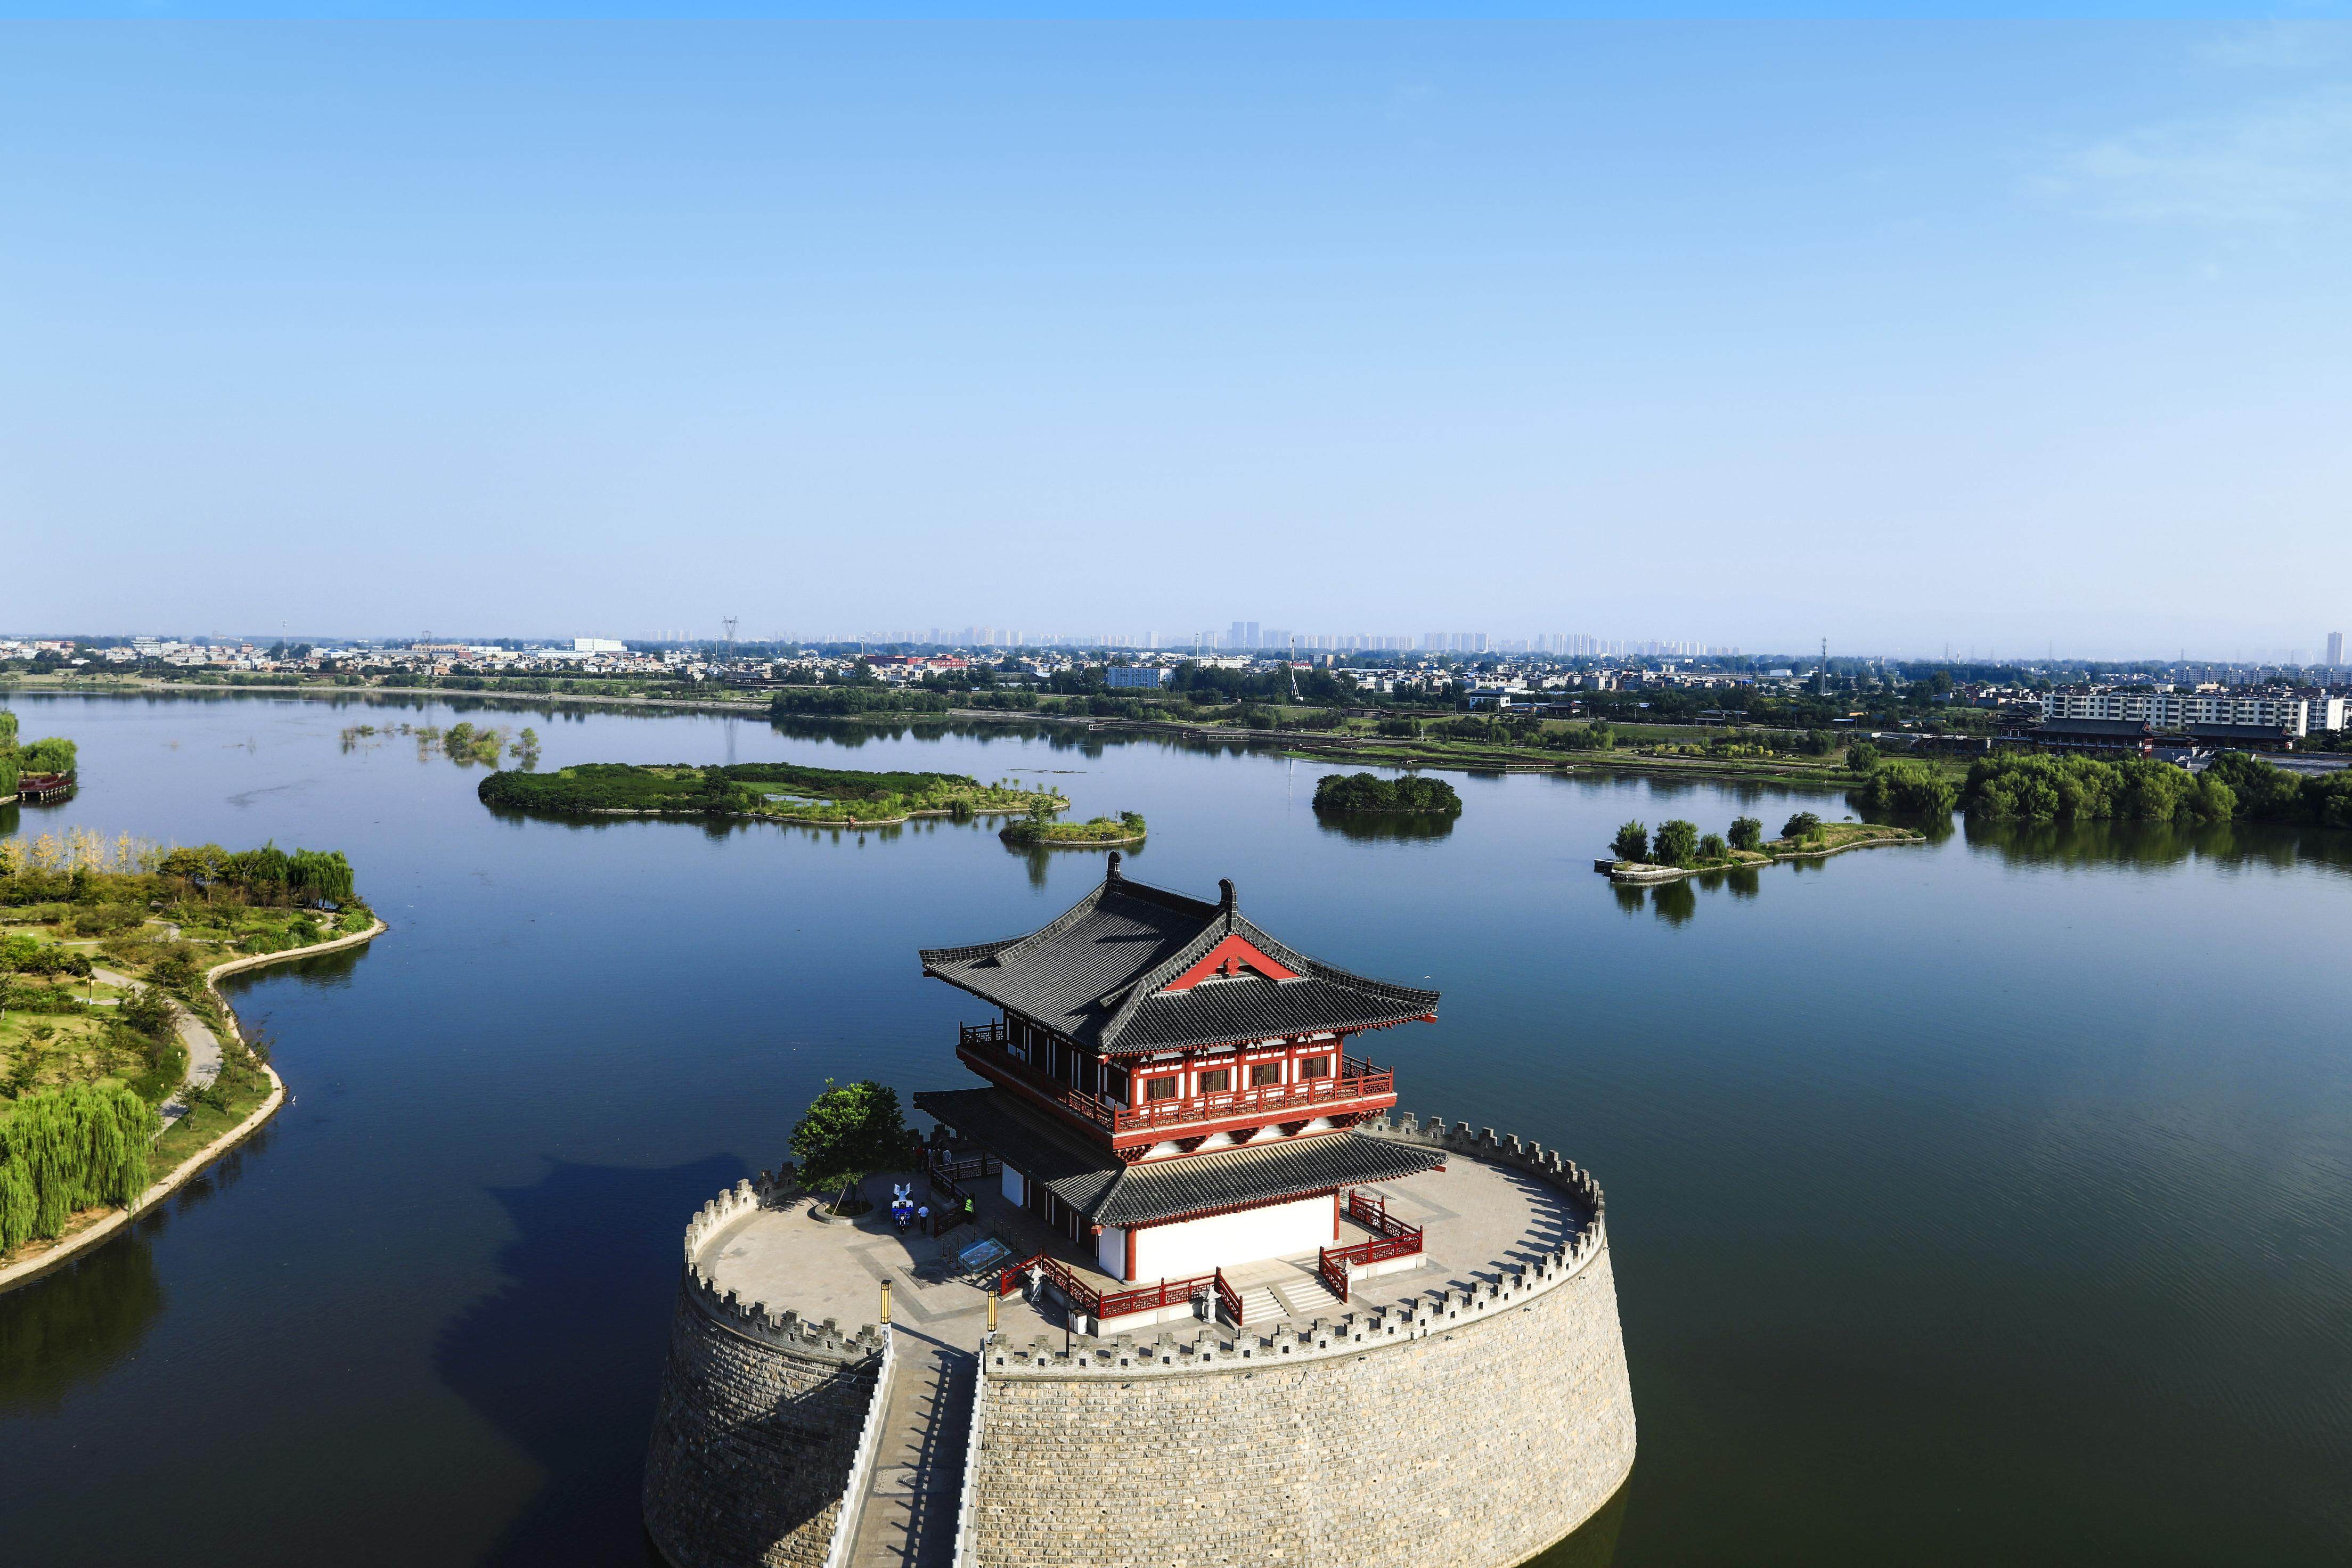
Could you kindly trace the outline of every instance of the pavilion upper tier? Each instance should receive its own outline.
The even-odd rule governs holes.
[[[1032,933],[989,942],[920,952],[923,973],[960,987],[1093,1055],[1107,1058],[1135,1058],[1319,1035],[1339,1035],[1433,1017],[1439,993],[1354,974],[1299,952],[1241,915],[1232,881],[1220,881],[1221,899],[1213,904],[1125,879],[1114,851],[1104,880],[1056,920]]]

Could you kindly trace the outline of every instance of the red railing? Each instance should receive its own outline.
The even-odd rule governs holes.
[[[1006,1073],[1040,1096],[1115,1134],[1339,1104],[1370,1098],[1395,1096],[1394,1072],[1343,1056],[1339,1075],[1280,1085],[1253,1087],[1215,1094],[1147,1102],[1139,1108],[1108,1104],[1100,1098],[1074,1089],[1010,1053],[1004,1025],[960,1025],[960,1047],[966,1052],[985,1057],[991,1068]]]
[[[1423,1251],[1424,1235],[1423,1228],[1407,1225],[1387,1213],[1385,1200],[1351,1191],[1348,1205],[1349,1217],[1375,1233],[1372,1239],[1348,1247],[1318,1248],[1318,1277],[1344,1302],[1349,1299],[1348,1265],[1360,1266],[1418,1254]]]
[[[1039,1254],[1006,1268],[1000,1273],[996,1293],[1001,1297],[1015,1292],[1027,1270],[1034,1268],[1076,1309],[1099,1321],[1190,1302],[1211,1292],[1234,1313],[1237,1326],[1240,1321],[1240,1299],[1219,1272],[1181,1279],[1162,1279],[1154,1284],[1104,1293],[1094,1289],[1066,1265],[1045,1254]]]
[[[1423,1234],[1421,1228],[1412,1226],[1388,1214],[1384,1196],[1369,1196],[1359,1191],[1350,1190],[1347,1211],[1349,1218],[1383,1237],[1410,1236],[1418,1237]]]

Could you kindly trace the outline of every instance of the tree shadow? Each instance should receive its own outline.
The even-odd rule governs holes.
[[[162,1312],[165,1300],[152,1255],[150,1237],[168,1218],[160,1205],[151,1214],[56,1272],[0,1297],[0,1416],[56,1414],[74,1387],[103,1378],[135,1352]]]
[[[643,1531],[640,1505],[646,1444],[654,1415],[679,1275],[680,1238],[690,1214],[749,1172],[735,1159],[714,1158],[653,1171],[557,1163],[532,1186],[489,1190],[512,1221],[515,1234],[497,1259],[509,1283],[444,1326],[436,1349],[436,1367],[444,1382],[531,1457],[548,1478],[527,1510],[480,1560],[485,1564],[660,1565]]]

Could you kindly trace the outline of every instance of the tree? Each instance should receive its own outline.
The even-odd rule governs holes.
[[[1698,852],[1698,834],[1695,824],[1680,819],[1671,819],[1660,825],[1654,840],[1652,858],[1656,863],[1678,867],[1687,867],[1695,864]]]
[[[77,756],[75,742],[60,737],[51,737],[33,742],[20,750],[18,759],[23,772],[37,773],[66,773],[75,771]]]
[[[1730,847],[1738,850],[1754,851],[1760,849],[1762,839],[1762,825],[1760,820],[1748,816],[1735,818],[1728,830],[1727,838]]]
[[[1791,816],[1783,826],[1780,836],[1784,840],[1802,841],[1819,835],[1822,826],[1819,817],[1813,813],[1801,811]]]
[[[1612,852],[1619,860],[1638,862],[1646,860],[1649,856],[1649,838],[1646,826],[1639,821],[1629,821],[1619,827],[1612,842]]]
[[[831,1085],[813,1101],[791,1135],[790,1146],[799,1163],[803,1184],[820,1190],[861,1178],[876,1171],[897,1168],[908,1159],[908,1139],[896,1090],[867,1079],[845,1086]]]
[[[1845,756],[1849,769],[1858,774],[1868,774],[1878,762],[1880,753],[1876,746],[1869,742],[1857,741],[1848,746]]]
[[[1697,848],[1698,857],[1702,861],[1726,859],[1728,856],[1728,847],[1726,840],[1721,835],[1706,834],[1700,838]]]

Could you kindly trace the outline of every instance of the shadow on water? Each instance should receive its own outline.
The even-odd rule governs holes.
[[[1632,1482],[1630,1479],[1594,1515],[1570,1535],[1524,1564],[1522,1568],[1609,1568],[1613,1561]]]
[[[163,1310],[165,1298],[153,1264],[150,1237],[167,1219],[160,1210],[133,1226],[131,1235],[107,1241],[60,1271],[0,1297],[0,1416],[54,1414],[73,1388],[106,1376],[134,1353]]]
[[[642,1469],[677,1283],[679,1239],[688,1218],[699,1205],[749,1173],[736,1160],[716,1157],[657,1171],[557,1163],[533,1186],[491,1190],[515,1230],[497,1259],[508,1283],[446,1324],[438,1338],[435,1364],[444,1382],[528,1454],[551,1478],[481,1562],[490,1564],[658,1564],[639,1523]]]

